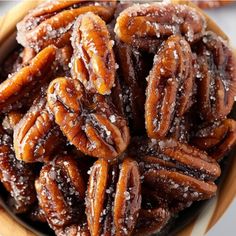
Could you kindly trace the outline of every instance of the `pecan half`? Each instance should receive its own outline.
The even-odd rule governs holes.
[[[38,94],[42,86],[49,80],[51,75],[53,71],[53,65],[55,58],[56,52],[56,48],[53,46],[49,46],[42,51],[31,61],[29,65],[24,67],[10,77],[0,84],[0,108],[1,112],[7,112],[17,108],[21,108],[23,105],[28,104],[35,98],[35,94]]]
[[[117,85],[113,88],[112,93],[113,101],[116,107],[121,108],[121,113],[126,115],[128,119],[130,128],[133,134],[142,134],[145,132],[144,111],[144,107],[146,96],[145,97],[146,80],[143,78],[146,78],[151,68],[152,62],[152,56],[149,54],[147,55],[130,46],[119,41],[116,41],[116,45],[115,50],[117,61],[119,65],[118,73],[118,77],[115,83]]]
[[[64,142],[62,134],[59,127],[55,124],[53,114],[49,110],[46,104],[46,98],[38,97],[34,103],[18,124],[16,126],[14,130],[14,146],[16,157],[20,160],[27,162],[35,162],[42,161],[44,162],[50,160],[54,151],[59,148],[62,143]]]
[[[181,34],[185,37],[187,41],[191,43],[199,39],[203,34],[206,28],[205,19],[199,12],[192,8],[187,6],[170,3],[165,4],[161,3],[156,3],[152,4],[135,5],[128,8],[121,13],[117,19],[115,31],[118,37],[124,42],[130,44],[134,42],[138,39],[164,39],[174,34]]]
[[[201,115],[205,120],[210,121],[217,119],[223,119],[228,115],[232,108],[234,101],[234,96],[236,96],[236,60],[232,51],[224,41],[218,36],[212,32],[207,32],[204,36],[200,44],[196,49],[198,55],[197,57],[198,69],[196,81],[198,86],[198,94],[197,98]]]
[[[43,166],[41,170],[39,178],[36,180],[35,185],[39,202],[40,207],[41,207],[50,226],[54,229],[66,226],[72,224],[77,221],[83,212],[83,202],[85,194],[85,184],[78,167],[76,161],[72,157],[68,156],[62,156],[57,158],[53,161]]]
[[[131,235],[132,232],[135,226],[141,204],[141,198],[140,187],[141,189],[140,177],[137,163],[133,160],[129,158],[125,158],[121,165],[119,171],[117,165],[109,166],[107,161],[100,159],[92,166],[86,199],[86,211],[89,229],[92,236],[105,234],[108,235]]]
[[[50,108],[54,114],[56,123],[60,126],[61,130],[68,139],[77,149],[90,156],[108,159],[115,158],[125,150],[129,142],[129,131],[125,119],[117,114],[111,103],[110,105],[103,95],[85,93],[83,86],[78,80],[72,80],[68,78],[58,78],[51,83],[48,90],[47,100]]]
[[[177,36],[171,36],[164,44],[154,59],[154,65],[148,77],[148,84],[146,92],[145,115],[146,128],[148,136],[151,138],[160,138],[165,137],[175,116],[181,117],[189,109],[189,101],[191,99],[194,81],[191,48],[184,38]]]
[[[200,149],[205,150],[208,152],[211,157],[218,161],[220,161],[232,148],[236,143],[236,121],[231,119],[227,119],[220,122],[217,122],[213,124],[208,124],[208,126],[200,128],[195,134],[193,138],[191,139],[191,143]]]
[[[173,139],[165,139],[154,143],[148,142],[146,147],[143,146],[141,155],[143,157],[141,162],[144,162],[143,170],[144,184],[152,189],[154,185],[157,190],[157,195],[162,197],[171,201],[191,202],[211,198],[216,193],[217,187],[213,181],[220,176],[221,171],[219,166],[215,160],[211,158],[204,152],[187,144],[183,144]]]
[[[76,1],[54,1],[54,3],[48,2],[44,3],[34,10],[29,13],[21,22],[17,24],[17,41],[25,47],[29,47],[33,48],[37,51],[39,51],[43,48],[51,44],[62,47],[70,43],[70,40],[72,29],[74,22],[78,16],[87,12],[92,12],[102,17],[105,21],[109,21],[113,15],[115,2],[113,0],[113,4],[106,3],[99,4],[99,2],[78,0]]]
[[[106,23],[98,16],[90,12],[80,16],[75,23],[73,30],[72,37],[72,44],[74,51],[74,55],[72,61],[72,72],[73,76],[81,81],[87,90],[101,94],[109,94],[114,84],[115,76],[115,62],[113,50],[114,41],[110,40],[110,35],[107,28]]]
[[[28,211],[31,206],[33,205],[36,200],[36,195],[34,187],[34,183],[35,177],[33,166],[24,163],[16,159],[14,153],[12,146],[12,140],[11,136],[1,131],[0,138],[0,180],[3,184],[6,189],[10,194],[12,198],[10,203],[16,212],[17,213],[22,213]]]

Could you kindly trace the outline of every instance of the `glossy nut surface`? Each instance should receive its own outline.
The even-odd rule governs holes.
[[[77,19],[74,26],[72,36],[72,43],[74,51],[74,55],[72,61],[72,73],[76,79],[79,79],[83,84],[87,90],[93,91],[103,95],[106,94],[110,94],[112,88],[114,84],[115,76],[115,60],[113,50],[114,41],[111,40],[106,24],[100,17],[90,12],[85,14],[84,14]]]
[[[53,161],[43,166],[38,179],[36,180],[35,185],[39,202],[39,204],[43,211],[48,222],[53,229],[64,227],[73,223],[80,218],[83,212],[83,202],[85,194],[85,184],[78,167],[76,161],[72,157],[68,156],[62,156],[57,158]]]
[[[148,83],[146,92],[145,113],[145,118],[147,134],[151,138],[156,138],[156,139],[165,137],[175,116],[180,117],[188,110],[193,88],[193,76],[192,57],[191,48],[184,38],[177,36],[171,36],[163,45],[154,59],[154,64],[147,79]]]
[[[91,171],[86,199],[86,212],[91,235],[100,235],[104,234],[109,235],[131,235],[135,225],[141,205],[140,184],[140,177],[137,163],[133,160],[126,157],[119,168],[117,165],[109,166],[108,162],[101,159],[94,164]]]
[[[21,108],[25,103],[29,103],[35,98],[35,94],[39,93],[41,86],[47,83],[50,79],[50,75],[53,71],[53,63],[55,59],[56,52],[56,48],[53,46],[49,46],[43,50],[31,61],[29,65],[24,67],[7,79],[0,84],[0,106],[1,112],[7,112],[17,108]]]
[[[40,161],[44,162],[49,160],[52,156],[53,152],[61,146],[64,142],[62,134],[59,127],[55,124],[53,116],[47,107],[46,102],[46,98],[42,97],[38,97],[34,102],[34,103],[18,124],[16,126],[14,130],[14,148],[17,158],[26,162],[35,162]]]
[[[79,0],[81,1],[57,1],[52,4],[47,2],[40,5],[34,10],[27,15],[21,22],[17,24],[17,41],[25,47],[29,47],[34,48],[37,52],[49,45],[52,44],[59,47],[62,47],[70,43],[70,39],[73,25],[77,17],[85,13],[90,12],[97,14],[102,17],[105,21],[109,21],[114,11],[114,6],[105,3],[101,4],[98,2],[88,2]]]
[[[155,3],[151,4],[134,5],[128,8],[123,11],[119,16],[116,23],[115,30],[116,34],[122,41],[126,43],[131,44],[137,39],[142,38],[150,38],[165,39],[169,36],[176,34],[181,34],[185,37],[187,41],[191,43],[199,39],[202,35],[205,30],[206,26],[205,20],[203,16],[193,8],[184,5],[180,5],[171,3],[161,4],[163,3]]]
[[[72,80],[68,78],[58,78],[51,83],[48,90],[47,100],[50,108],[54,114],[56,123],[60,126],[61,130],[71,143],[79,150],[88,155],[101,158],[112,159],[116,157],[125,150],[129,142],[129,129],[124,118],[116,113],[112,105],[108,103],[104,96],[97,94],[89,94],[85,92],[83,85],[76,80]]]

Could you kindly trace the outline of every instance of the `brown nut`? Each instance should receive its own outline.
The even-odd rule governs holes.
[[[73,76],[81,81],[87,90],[101,94],[110,94],[112,88],[114,84],[115,76],[115,62],[113,50],[114,41],[110,40],[110,35],[107,28],[106,23],[98,16],[93,13],[89,12],[80,16],[76,21],[73,29],[72,38],[72,44],[74,51],[74,55],[72,59],[72,72]]]
[[[125,150],[129,142],[129,131],[125,119],[117,114],[111,104],[110,105],[104,96],[97,94],[86,94],[82,84],[77,80],[72,80],[68,78],[58,78],[51,83],[48,90],[47,100],[50,108],[54,114],[56,123],[60,126],[61,130],[71,143],[79,150],[88,155],[99,158],[112,159],[116,157]]]
[[[199,201],[199,200],[211,198],[216,193],[217,187],[213,181],[220,176],[221,172],[220,168],[216,161],[208,156],[207,154],[202,151],[187,144],[183,144],[173,139],[165,139],[153,144],[150,143],[143,160],[144,162],[144,183],[149,186],[155,186],[159,194],[166,199],[175,200],[186,202]]]
[[[214,123],[215,124],[209,124],[208,126],[200,128],[195,134],[193,138],[191,139],[191,143],[200,149],[203,150],[207,151],[210,156],[216,160],[219,161],[229,152],[236,143],[236,121],[231,119],[227,119],[222,121]]]
[[[85,184],[83,178],[82,178],[76,162],[72,157],[68,156],[62,156],[57,158],[49,164],[44,165],[41,171],[38,179],[36,180],[35,185],[39,202],[39,204],[42,209],[49,224],[51,228],[55,229],[63,227],[72,224],[77,221],[83,212],[83,202],[85,194]]]
[[[24,67],[0,84],[0,106],[1,112],[7,112],[12,110],[16,108],[20,108],[26,103],[30,103],[30,101],[35,98],[35,94],[38,94],[42,86],[50,79],[50,75],[53,71],[53,65],[56,53],[56,48],[53,46],[49,46],[42,51],[31,61],[29,65]]]
[[[117,72],[118,74],[117,78],[115,82],[115,86],[112,91],[113,102],[115,106],[119,108],[122,114],[124,114],[128,119],[131,132],[136,135],[145,134],[144,109],[145,100],[146,98],[145,93],[145,89],[147,84],[145,79],[150,71],[152,63],[152,56],[140,52],[136,49],[130,46],[119,41],[116,41],[116,45],[115,49],[116,57],[119,67]]]
[[[78,0],[76,1],[55,1],[54,3],[48,2],[44,3],[34,10],[29,13],[21,22],[17,24],[17,41],[25,47],[29,47],[33,48],[37,51],[39,51],[48,45],[52,44],[58,47],[62,47],[70,43],[70,40],[72,29],[74,22],[78,16],[87,12],[92,12],[99,15],[106,21],[110,20],[114,11],[114,5],[104,3],[100,4],[93,1],[86,1]],[[112,4],[115,4],[114,0]]]
[[[189,107],[189,100],[191,100],[193,85],[193,72],[191,48],[184,38],[177,36],[171,36],[164,44],[154,59],[154,65],[148,77],[148,84],[146,92],[145,115],[146,129],[149,137],[158,139],[165,137],[170,128],[172,122],[175,116],[182,117]]]
[[[34,184],[35,176],[33,166],[24,163],[16,159],[14,153],[12,146],[12,140],[10,136],[5,133],[1,133],[0,136],[0,180],[3,184],[6,189],[10,194],[12,198],[10,203],[14,209],[15,213],[22,213],[28,211],[31,206],[33,205],[36,200],[36,193],[34,188]]]
[[[198,56],[197,55],[198,71],[196,77],[196,79],[198,94],[197,98],[200,112],[202,118],[208,121],[212,121],[215,119],[224,119],[228,115],[232,108],[234,101],[234,96],[236,96],[236,60],[232,51],[224,40],[212,32],[207,32],[204,36],[200,44],[196,49]]]
[[[141,188],[140,177],[137,163],[133,160],[129,158],[125,158],[121,165],[119,171],[117,165],[109,166],[107,161],[100,159],[92,166],[86,199],[86,211],[89,229],[92,236],[105,234],[108,235],[131,235],[132,232],[135,226],[141,204],[141,194],[140,192]]]
[[[200,38],[203,34],[205,30],[206,26],[205,20],[204,16],[194,9],[188,6],[171,3],[155,3],[151,4],[135,5],[128,8],[121,13],[117,19],[115,30],[116,33],[119,38],[122,41],[126,43],[131,44],[138,39],[142,39],[144,40],[152,38],[161,39],[165,39],[170,36],[174,34],[182,34],[188,42],[192,43]]]
[[[46,104],[46,98],[40,97],[34,101],[34,103],[18,124],[16,126],[14,130],[14,146],[15,152],[17,159],[22,160],[26,162],[44,162],[49,161],[52,156],[54,151],[60,147],[60,145],[64,143],[64,139],[59,127],[55,124],[53,114],[49,110]]]

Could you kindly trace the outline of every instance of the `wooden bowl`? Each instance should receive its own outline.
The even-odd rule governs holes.
[[[206,233],[214,226],[233,200],[236,194],[236,185],[234,184],[236,177],[236,165],[235,150],[233,150],[230,155],[223,164],[223,175],[220,180],[219,188],[216,197],[203,203],[198,203],[181,213],[179,219],[175,220],[174,227],[170,225],[168,230],[171,230],[172,234],[182,236],[200,236]],[[0,20],[0,63],[8,53],[13,49],[16,44],[15,36],[16,38],[16,25],[27,13],[31,9],[38,5],[38,4],[44,0],[25,0],[17,5],[4,16]],[[0,236],[10,236],[14,235],[21,236],[29,236],[42,235],[28,224],[12,214],[2,200],[0,198],[0,223],[1,221],[0,232]],[[208,26],[209,29],[214,31],[226,40],[228,40],[228,38],[222,30],[207,16]],[[201,10],[187,1],[179,0],[172,0],[173,2],[184,3],[196,8],[204,14]],[[236,106],[232,112],[236,114]],[[236,115],[232,115],[234,116],[236,119]],[[193,214],[194,211],[197,214]],[[175,233],[177,229],[178,233]]]

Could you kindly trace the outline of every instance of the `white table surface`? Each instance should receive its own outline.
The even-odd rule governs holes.
[[[220,9],[209,10],[207,11],[210,16],[211,16],[230,38],[233,46],[236,47],[236,0],[235,3],[232,5],[220,8]],[[221,219],[218,222],[210,231],[206,236],[235,236],[236,234],[236,197],[235,199]],[[6,1],[0,0],[0,15],[1,15],[5,14],[7,10],[14,6],[15,6],[17,1]]]

